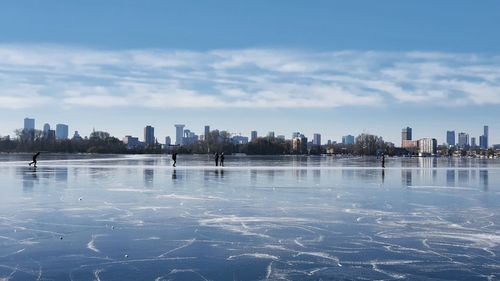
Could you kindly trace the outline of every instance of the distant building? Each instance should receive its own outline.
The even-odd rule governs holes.
[[[300,152],[300,144],[301,142],[299,137],[296,137],[292,139],[292,150],[295,152]]]
[[[469,147],[469,135],[467,133],[461,132],[458,135],[458,147],[462,148],[466,148]]]
[[[166,136],[168,137],[165,137],[165,146],[170,146],[171,144],[171,140],[170,136]]]
[[[175,144],[178,145],[183,145],[183,141],[184,129],[185,125],[177,124],[175,125],[174,125],[176,129],[176,140]]]
[[[479,138],[479,147],[482,149],[487,149],[488,146],[487,145],[486,137],[484,135],[480,135]]]
[[[423,138],[418,141],[419,147],[419,153],[422,155],[435,155],[437,151],[437,140],[433,138]]]
[[[212,130],[210,134],[211,136],[211,141],[215,142],[216,143],[220,143],[224,141],[224,137],[221,134],[223,133],[217,129],[213,130]]]
[[[327,144],[328,146],[332,145],[332,141],[329,139],[328,141],[327,139]]]
[[[285,135],[279,135],[275,137],[279,140],[285,141],[286,138]]]
[[[182,145],[191,145],[193,144],[199,140],[199,136],[187,129],[185,130],[184,131],[184,136],[182,140]]]
[[[270,131],[270,133],[269,131],[267,137],[271,139],[274,139],[275,137],[275,132],[274,131]]]
[[[480,148],[483,149],[487,149],[489,145],[488,146],[489,131],[489,127],[485,125],[483,128],[483,135],[480,136],[479,140],[480,144]]]
[[[36,130],[35,129],[35,119],[31,118],[25,118],[24,121],[24,128],[22,128],[26,131]]]
[[[257,131],[251,131],[251,141],[253,141],[257,139],[258,135],[257,136]]]
[[[476,138],[475,137],[471,137],[470,142],[471,142],[471,146],[472,148],[476,148],[477,144],[476,143]]]
[[[144,129],[144,142],[146,146],[149,146],[154,145],[155,141],[154,132],[154,127],[147,125]]]
[[[78,131],[75,131],[73,136],[72,139],[73,140],[82,140],[82,138],[79,133]]]
[[[406,149],[410,149],[410,150],[418,148],[418,141],[414,140],[416,141],[410,140],[402,140],[402,145],[401,147]]]
[[[133,137],[129,135],[128,135],[124,137],[122,141],[127,147],[129,149],[141,148],[143,145],[144,144],[140,142],[138,137]]]
[[[296,137],[292,139],[292,150],[296,153],[303,154],[307,153],[308,143],[308,139],[302,134],[298,133]]]
[[[48,137],[48,136],[50,129],[50,125],[47,123],[45,123],[43,127],[43,138],[47,139]]]
[[[68,125],[64,124],[56,124],[55,136],[57,140],[64,140],[68,139],[69,128]]]
[[[210,127],[209,125],[205,125],[204,128],[204,135],[206,139],[206,136],[208,136],[210,132]]]
[[[321,134],[317,133],[313,134],[313,136],[312,145],[317,146],[321,146]]]
[[[342,137],[342,144],[349,145],[353,145],[355,141],[355,137],[352,135],[347,135]]]
[[[233,136],[232,139],[231,138],[233,144],[247,144],[248,142],[248,137],[240,136]]]
[[[56,139],[56,131],[54,130],[49,130],[47,134],[46,139],[49,141],[55,141]]]
[[[402,129],[401,140],[402,140],[401,145],[401,147],[405,148],[404,144],[405,144],[405,141],[410,141],[412,140],[412,128],[408,127]],[[409,142],[406,142],[407,143]]]
[[[456,145],[455,136],[455,131],[453,130],[451,131],[447,131],[446,136],[446,142],[448,146],[454,146]]]

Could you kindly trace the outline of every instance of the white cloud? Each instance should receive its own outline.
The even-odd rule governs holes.
[[[357,51],[323,52],[269,49],[217,50],[204,52],[160,50],[107,51],[59,46],[40,46],[0,45],[0,108],[16,109],[50,105],[58,107],[134,107],[157,108],[197,108],[230,107],[253,108],[330,108],[346,106],[389,106],[393,104],[417,104],[423,106],[452,106],[500,104],[500,57],[476,54],[456,54],[433,52],[361,52]]]
[[[15,85],[11,85],[7,84],[9,86],[2,87],[0,82],[0,108],[7,109],[20,109],[27,108],[44,106],[49,105],[53,98],[39,94],[39,92],[42,87],[37,85],[24,84],[17,79]],[[5,80],[7,78],[1,77]]]
[[[0,94],[0,108],[9,109],[19,109],[46,106],[50,104],[51,98],[41,96],[37,95],[28,95],[24,94],[18,95],[8,95]]]

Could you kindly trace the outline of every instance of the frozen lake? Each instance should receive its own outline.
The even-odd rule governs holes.
[[[373,158],[298,157],[226,157],[226,168],[215,168],[209,156],[178,156],[178,168],[172,168],[169,156],[104,156],[42,155],[37,169],[28,166],[31,155],[0,155],[0,280],[356,280],[393,280],[397,279],[440,280],[499,280],[500,274],[500,160],[414,158],[410,159],[386,159],[386,169],[381,169],[378,160]]]

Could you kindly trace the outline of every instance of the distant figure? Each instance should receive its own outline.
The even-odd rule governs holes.
[[[222,152],[220,156],[220,166],[224,166],[224,153]]]
[[[30,163],[29,164],[30,167],[33,163],[34,167],[38,167],[36,166],[37,162],[37,158],[40,154],[40,152],[36,152],[38,153],[34,154],[32,160],[34,160]]]
[[[216,151],[215,156],[215,165],[218,166],[219,162],[219,155]]]
[[[385,157],[383,153],[381,156],[381,162],[382,168],[385,168]]]
[[[177,154],[178,153],[174,152],[172,154],[172,160],[174,161],[173,166],[174,167],[176,167],[176,164]]]

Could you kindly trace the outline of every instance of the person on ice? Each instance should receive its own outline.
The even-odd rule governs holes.
[[[219,162],[219,155],[216,151],[215,156],[215,165],[218,166]]]
[[[172,154],[172,159],[174,163],[173,162],[173,167],[176,167],[176,164],[177,154],[178,153],[174,152]]]
[[[40,154],[40,152],[36,152],[38,153],[34,154],[32,160],[34,160],[30,163],[29,164],[30,167],[33,163],[34,167],[38,167],[36,166],[37,164],[37,158]]]
[[[223,168],[224,164],[224,152],[222,152],[220,156],[220,166],[222,166]]]

